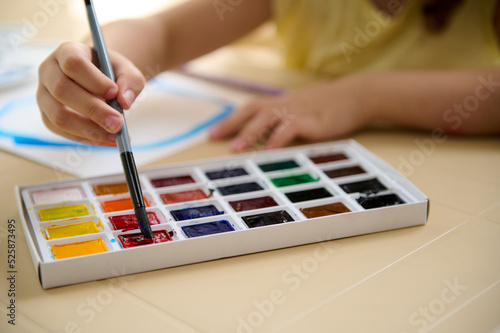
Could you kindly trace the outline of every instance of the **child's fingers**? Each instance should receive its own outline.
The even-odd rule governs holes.
[[[258,103],[253,102],[246,105],[241,108],[235,110],[226,117],[216,124],[210,128],[209,132],[210,138],[215,139],[221,139],[229,136],[239,131],[246,125],[247,121],[253,117],[261,108]]]
[[[44,87],[39,86],[36,97],[45,124],[49,129],[57,134],[82,142],[87,141],[86,143],[109,146],[114,144],[110,139],[113,135],[108,132],[87,117],[71,109],[54,99]]]
[[[99,128],[95,131],[89,131],[90,135],[89,137],[85,136],[81,136],[75,135],[66,131],[55,126],[48,117],[44,114],[42,114],[42,120],[48,129],[54,133],[64,137],[68,139],[80,142],[86,144],[111,147],[116,147],[116,141],[113,135],[106,132],[101,129],[100,130],[101,133],[98,134]]]
[[[240,151],[246,149],[255,143],[260,144],[266,142],[270,133],[278,123],[279,119],[268,109],[263,109],[246,122],[245,125],[238,135],[231,144],[231,148],[236,151]]]
[[[110,53],[112,65],[114,69],[116,80],[119,90],[117,98],[121,106],[125,109],[129,109],[133,102],[144,88],[145,84],[145,77],[140,71],[132,62],[121,55],[116,53]]]
[[[89,144],[107,146],[115,146],[114,135],[107,132],[90,119],[68,108],[57,101],[43,88],[39,88],[37,92],[37,100],[39,105],[43,105],[42,113],[42,118],[46,126],[52,131],[67,138]]]
[[[42,84],[48,91],[59,103],[63,104],[89,118],[97,124],[111,133],[115,133],[120,130],[123,122],[122,117],[119,112],[115,110],[103,100],[90,93],[78,85],[61,72],[56,69],[50,72],[50,75],[42,76]],[[43,110],[50,119],[59,119],[49,113],[56,111],[46,107]],[[65,126],[70,124],[66,121]]]
[[[288,122],[282,122],[276,126],[267,143],[266,149],[275,149],[283,147],[290,143],[294,139],[296,138],[297,134],[297,129],[292,123]]]
[[[92,63],[92,49],[84,44],[72,43],[67,42],[58,47],[39,67],[39,86],[37,92],[37,100],[44,122],[49,129],[55,133],[76,141],[106,146],[115,146],[116,142],[112,133],[117,133],[123,125],[123,116],[107,104],[106,100],[117,98],[124,108],[128,108],[132,102],[144,87],[145,81],[141,72],[128,60],[117,53],[110,54],[110,58],[115,69],[115,76],[120,80],[118,85],[107,77]]]
[[[109,78],[98,69],[92,62],[92,52],[91,48],[85,45],[81,44],[67,42],[60,45],[54,53],[56,62],[63,73],[77,84],[90,93],[105,99],[111,99],[115,98],[118,91],[117,85]]]

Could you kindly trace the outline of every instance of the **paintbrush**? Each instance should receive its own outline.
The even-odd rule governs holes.
[[[144,200],[132,151],[129,139],[128,131],[122,107],[121,107],[116,99],[107,102],[109,105],[122,114],[123,118],[123,124],[122,128],[115,136],[128,187],[133,204],[135,212],[141,231],[147,239],[153,240],[153,236],[150,224],[145,207]],[[84,0],[88,17],[93,42],[99,69],[107,76],[115,82],[115,79],[100,27],[98,22],[92,0]]]

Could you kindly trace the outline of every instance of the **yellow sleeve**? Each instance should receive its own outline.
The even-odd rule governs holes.
[[[465,0],[454,12],[445,30],[437,33],[426,30],[422,9],[422,0],[404,1],[398,10],[388,8],[381,10],[372,4],[371,0],[338,0],[334,1],[314,0],[273,0],[273,9],[277,30],[283,44],[286,65],[291,68],[310,70],[327,76],[339,76],[358,72],[398,70],[464,69],[496,66],[500,66],[500,51],[493,25],[493,18],[496,0]],[[394,15],[388,15],[391,10]]]

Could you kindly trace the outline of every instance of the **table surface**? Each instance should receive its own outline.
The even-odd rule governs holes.
[[[437,141],[428,133],[375,127],[351,135],[354,139],[407,176],[430,200],[430,216],[426,225],[183,266],[46,290],[40,287],[20,225],[14,193],[14,185],[56,180],[58,174],[49,168],[0,150],[0,170],[2,189],[0,196],[0,264],[2,277],[0,281],[0,332],[107,332],[121,330],[128,332],[158,329],[173,332],[390,332],[491,332],[500,330],[500,241],[500,139],[489,137],[450,137]],[[255,41],[236,45],[204,60],[220,71],[289,87],[311,82],[307,74],[283,72],[258,35]],[[151,164],[158,166],[231,154],[227,141],[202,143]],[[7,222],[10,218],[16,221],[17,271],[14,298],[8,295],[9,285],[7,270]],[[55,28],[69,19],[59,13],[39,32],[42,37],[74,38],[85,28],[63,31]],[[24,0],[0,12],[2,20],[29,18],[42,9]],[[329,256],[307,272],[300,269],[302,264],[311,259],[321,246]],[[7,307],[15,298],[16,326],[8,325]],[[234,59],[234,53],[253,51],[252,59]],[[268,68],[255,63],[263,57],[269,57]],[[295,283],[290,283],[289,276],[294,276]]]

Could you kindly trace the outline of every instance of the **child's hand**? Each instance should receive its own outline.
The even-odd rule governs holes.
[[[116,79],[116,83],[104,75],[92,62],[92,49],[87,45],[67,42],[61,45],[43,61],[39,68],[39,83],[37,93],[37,100],[44,123],[52,131],[67,138],[89,144],[108,146],[115,146],[116,144],[113,134],[121,130],[123,119],[119,112],[106,104],[105,100],[116,99],[124,109],[128,109],[144,87],[145,79],[141,72],[127,59],[118,53],[110,51],[109,55]]]
[[[365,126],[373,119],[372,108],[366,101],[364,80],[360,77],[355,76],[319,84],[284,95],[280,97],[258,99],[235,111],[210,129],[210,137],[214,139],[222,138],[238,133],[231,143],[232,150],[241,151],[255,144],[261,144],[267,140],[266,148],[270,149],[283,147],[295,138],[300,138],[313,141],[324,140],[349,133]]]

